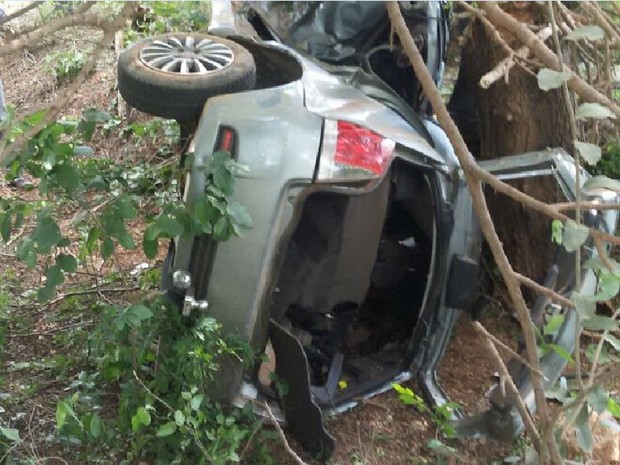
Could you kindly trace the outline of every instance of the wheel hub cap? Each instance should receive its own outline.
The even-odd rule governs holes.
[[[218,71],[231,65],[234,59],[234,53],[228,46],[205,38],[196,40],[194,36],[178,37],[171,36],[160,40],[155,40],[139,52],[139,60],[147,67],[172,74],[193,75],[202,75]]]

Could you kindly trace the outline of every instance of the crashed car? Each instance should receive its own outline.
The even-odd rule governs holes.
[[[183,315],[204,312],[216,318],[226,332],[240,336],[272,361],[247,370],[233,360],[224,363],[218,380],[207,388],[213,397],[239,406],[251,402],[258,411],[266,402],[304,447],[315,455],[328,456],[335,442],[323,425],[323,415],[345,411],[364,399],[390,389],[391,383],[415,378],[427,400],[437,406],[449,401],[435,374],[460,313],[467,310],[476,291],[482,237],[460,166],[446,135],[436,124],[399,45],[390,46],[390,25],[382,2],[249,2],[235,16],[229,3],[215,1],[210,34],[174,33],[139,41],[122,54],[118,63],[119,90],[129,104],[145,112],[181,121],[195,158],[185,184],[184,200],[190,208],[205,190],[208,161],[214,152],[225,151],[248,170],[237,177],[233,199],[246,207],[253,221],[252,229],[226,242],[217,242],[207,235],[174,238],[164,270],[163,286],[169,297],[181,303]],[[506,181],[535,176],[553,183],[560,197],[575,199],[575,167],[573,159],[560,148],[484,162],[481,166]],[[398,3],[432,75],[439,83],[448,36],[447,14],[440,2]],[[513,437],[523,427],[512,401],[497,390],[490,395],[490,410],[477,417],[456,420],[462,434]],[[557,262],[551,266],[547,285],[565,294],[575,287],[573,256],[558,247]],[[517,363],[512,365],[515,381],[530,408],[535,409],[529,372]],[[569,311],[553,342],[571,351],[576,317]],[[566,361],[554,351],[541,359],[542,369],[550,383],[557,379]],[[590,226],[613,232],[616,213],[588,211],[585,219]],[[581,292],[593,293],[597,282],[591,271],[584,271]],[[541,314],[566,311],[542,300],[534,309]],[[265,369],[289,387],[279,395]],[[590,198],[602,202],[617,201],[612,193]]]

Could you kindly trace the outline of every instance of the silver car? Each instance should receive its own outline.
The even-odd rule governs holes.
[[[224,151],[248,170],[236,178],[233,198],[248,209],[254,227],[224,243],[205,235],[174,238],[164,272],[164,288],[185,315],[207,311],[227,332],[243,337],[260,353],[265,351],[272,360],[249,371],[233,360],[225,362],[218,381],[208,388],[215,398],[238,405],[269,403],[304,447],[316,455],[330,455],[335,443],[323,425],[323,416],[351,408],[361,400],[391,388],[391,384],[415,377],[427,400],[438,406],[448,401],[435,372],[460,314],[470,306],[476,291],[482,238],[462,172],[447,137],[433,119],[399,48],[389,46],[389,24],[382,4],[374,2],[251,3],[235,16],[229,3],[213,2],[214,16],[209,35],[195,33],[162,35],[136,43],[121,56],[118,67],[120,92],[131,105],[149,113],[179,120],[195,157],[185,185],[184,200],[190,208],[205,191],[208,162],[214,153]],[[576,197],[574,160],[560,148],[484,162],[483,167],[505,180],[536,176],[553,182],[559,194],[571,201]],[[447,16],[440,2],[399,3],[437,83],[441,77],[447,34]],[[464,434],[512,437],[523,428],[514,405],[497,390],[491,396],[491,409],[479,417],[457,420],[457,429]],[[575,286],[571,254],[558,247],[557,263],[550,268],[549,285],[566,293]],[[551,383],[558,378],[566,360],[553,351],[542,358],[543,371]],[[515,380],[530,408],[535,408],[529,373],[514,363]],[[616,214],[591,211],[586,222],[607,231],[614,231]],[[555,342],[571,351],[575,319],[569,311]],[[596,280],[588,271],[581,281],[584,293],[594,293]],[[565,311],[541,301],[538,312]],[[273,379],[287,383],[287,392],[279,392]]]

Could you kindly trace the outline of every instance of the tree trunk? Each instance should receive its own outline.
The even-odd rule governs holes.
[[[478,84],[480,78],[495,67],[507,54],[477,19],[471,26],[471,33],[462,51],[461,65],[450,108],[474,156],[481,160],[496,158],[560,146],[571,149],[570,122],[561,90],[542,91],[538,88],[536,76],[517,65],[510,70],[508,84],[503,78],[484,90]],[[487,198],[501,240],[515,270],[538,281],[542,281],[554,256],[554,248],[550,242],[551,233],[549,218],[525,209],[519,204],[503,196],[489,192]],[[511,182],[515,187],[538,199],[552,202],[561,200],[554,183],[549,179],[539,177]],[[505,5],[508,12],[531,24],[542,22],[540,6],[533,2],[519,2]],[[522,45],[506,33],[502,33],[503,39],[514,49]]]

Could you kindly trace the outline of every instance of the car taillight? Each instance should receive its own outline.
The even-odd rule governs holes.
[[[235,156],[236,136],[235,131],[228,127],[222,126],[220,128],[216,145],[217,151],[222,151],[230,153],[233,157]]]
[[[388,167],[393,155],[395,147],[395,142],[380,135],[366,128],[344,121],[326,120],[317,176],[318,181],[369,179],[380,177]]]

